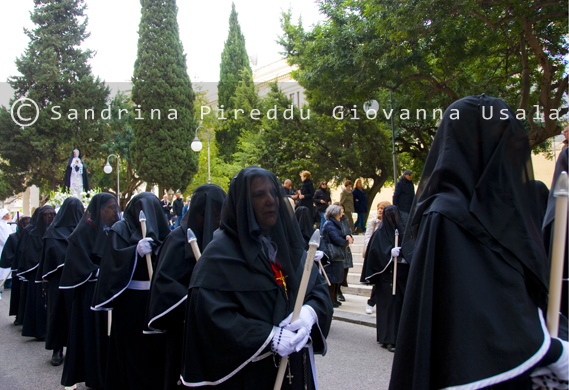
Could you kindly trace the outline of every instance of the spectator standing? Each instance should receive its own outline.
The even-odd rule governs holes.
[[[405,225],[407,222],[411,208],[415,195],[415,191],[414,186],[412,180],[412,173],[410,170],[406,170],[399,180],[395,187],[395,191],[393,197],[393,205],[397,206]]]
[[[314,188],[313,183],[311,179],[311,173],[308,171],[302,171],[300,175],[302,181],[302,185],[300,191],[299,200],[300,198],[299,204],[298,202],[297,207],[304,206],[308,208],[310,212],[310,215],[314,216],[314,208],[313,199],[315,191]]]
[[[392,204],[387,201],[383,201],[378,203],[377,208],[377,216],[368,221],[368,222],[364,239],[364,244],[362,256],[365,258],[368,244],[371,238],[380,225],[385,207],[386,207]],[[367,302],[366,307],[366,314],[373,314],[373,308],[376,304],[375,296],[376,294],[376,287],[374,283],[372,290],[370,298]]]
[[[160,201],[160,204],[168,222],[169,224],[171,217],[171,212],[172,206],[170,202],[168,200],[168,195],[164,193],[163,200]]]
[[[338,293],[343,277],[343,270],[346,248],[349,244],[353,243],[353,238],[349,235],[343,235],[341,223],[342,210],[340,206],[336,205],[330,205],[327,209],[325,214],[326,220],[322,229],[322,234],[321,238],[325,243],[328,248],[327,252],[330,262],[324,267],[330,281],[329,292],[333,307],[338,307],[342,305],[338,300]]]
[[[355,212],[354,207],[354,200],[352,190],[353,181],[349,180],[344,181],[344,186],[341,190],[340,203],[344,206],[345,214],[350,224],[350,228],[354,224],[352,214]],[[356,234],[358,233],[353,233]]]
[[[188,210],[190,205],[190,201],[191,199],[192,198],[188,197],[186,198],[186,202],[183,208],[182,213],[182,218],[183,218],[185,214]]]
[[[292,197],[294,200],[297,196],[295,194],[294,190],[292,188],[292,182],[290,179],[286,179],[283,185],[282,186],[282,191],[284,196]]]
[[[347,245],[344,261],[344,270],[343,279],[338,289],[338,301],[343,302],[345,301],[345,297],[343,295],[341,291],[341,287],[348,287],[347,279],[348,273],[350,268],[353,268],[353,258],[351,248]],[[353,242],[353,238],[351,235],[351,227],[345,215],[344,206],[338,202],[333,203],[340,206],[342,210],[342,215],[340,219],[342,230],[342,234],[352,237],[352,244]]]
[[[180,191],[176,191],[176,198],[173,203],[173,211],[175,218],[175,226],[173,227],[178,227],[180,223],[183,213],[183,209],[184,205],[182,196]]]
[[[367,198],[361,179],[357,179],[356,181],[354,190],[352,191],[354,202],[354,209],[358,216],[356,221],[354,225],[354,232],[358,232],[357,228],[361,228],[359,232],[364,233],[365,231],[365,215],[368,210],[367,202]]]
[[[327,208],[331,203],[331,198],[329,190],[327,188],[327,181],[322,181],[319,185],[319,189],[315,191],[314,198],[314,202],[318,213],[320,217],[320,226],[324,226],[323,225],[325,221],[324,215]]]

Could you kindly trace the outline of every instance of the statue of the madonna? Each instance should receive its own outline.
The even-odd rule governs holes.
[[[69,189],[71,195],[80,198],[83,191],[87,192],[90,190],[88,177],[86,168],[81,158],[81,154],[78,149],[74,149],[66,167],[65,182],[65,189]]]

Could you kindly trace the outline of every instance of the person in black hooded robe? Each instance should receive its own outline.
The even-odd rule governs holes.
[[[20,294],[20,280],[17,276],[17,258],[16,256],[19,242],[25,229],[30,224],[31,218],[29,217],[20,217],[17,224],[16,232],[9,235],[1,254],[0,259],[0,268],[11,268],[13,272],[9,311],[9,316],[16,316],[14,323],[18,324],[18,318],[17,318]]]
[[[569,170],[568,165],[568,159],[569,149],[565,148],[560,153],[556,165],[549,195],[542,228],[544,240],[544,242],[548,256],[551,256],[551,252],[553,248],[553,238],[556,204],[556,197],[554,197],[554,190],[561,172]],[[569,292],[568,285],[568,272],[569,262],[567,250],[568,250],[568,238],[566,234],[565,239],[565,245],[563,278],[562,287],[561,308],[560,312],[566,317],[568,317],[569,302],[568,301]]]
[[[181,379],[185,386],[214,386],[218,389],[268,389],[274,387],[279,359],[272,351],[282,356],[295,349],[299,351],[291,354],[287,371],[292,377],[283,380],[283,389],[314,389],[312,362],[312,352],[325,354],[326,340],[333,312],[325,280],[314,265],[303,302],[300,319],[288,325],[296,299],[305,260],[304,241],[290,205],[281,193],[279,180],[272,173],[257,167],[249,167],[242,170],[231,181],[222,212],[220,228],[194,268],[188,294]],[[310,335],[312,340],[310,348],[302,348]]]
[[[37,222],[30,231],[22,252],[22,257],[19,262],[23,266],[19,268],[18,276],[28,281],[27,286],[27,293],[25,303],[25,309],[23,313],[23,321],[22,336],[29,337],[34,337],[38,339],[45,339],[46,335],[47,315],[45,295],[43,291],[43,287],[41,282],[36,282],[37,273],[39,272],[39,263],[43,254],[43,236],[55,218],[55,212],[52,206],[43,206],[39,212]]]
[[[65,176],[64,181],[64,189],[73,193],[74,186],[72,182],[72,172],[74,171],[81,175],[82,181],[82,190],[87,193],[90,189],[87,170],[83,162],[81,153],[78,149],[74,149],[72,152],[67,164]]]
[[[308,250],[308,245],[311,237],[315,230],[313,224],[313,218],[310,211],[307,207],[303,206],[299,206],[294,210],[295,217],[298,222],[302,236],[304,240],[305,244],[304,248]]]
[[[120,210],[115,197],[107,193],[101,193],[95,195],[91,200],[87,209],[77,227],[69,237],[67,250],[59,288],[73,293],[69,327],[69,336],[61,382],[63,386],[70,387],[77,383],[85,382],[86,387],[97,389],[103,388],[109,338],[107,334],[107,313],[103,311],[94,311],[90,309],[93,297],[104,247],[110,229],[119,219]]]
[[[18,243],[14,260],[15,268],[17,277],[20,283],[20,293],[18,299],[18,303],[15,325],[22,325],[26,306],[27,294],[29,281],[17,274],[24,270],[23,253],[26,248],[26,244],[29,238],[29,233],[36,226],[42,208],[38,207],[34,211],[27,227],[23,231]]]
[[[377,342],[381,344],[391,352],[395,351],[398,330],[409,270],[409,265],[406,259],[411,259],[413,246],[409,240],[403,247],[400,246],[403,241],[405,227],[397,206],[387,206],[384,210],[381,224],[370,240],[366,253],[361,282],[374,284],[376,288],[376,303],[377,307],[376,320]],[[396,294],[393,295],[394,254],[397,256],[397,269]],[[398,246],[395,247],[395,230],[399,232]]]
[[[452,389],[532,389],[531,376],[536,366],[546,366],[560,374],[569,360],[564,342],[550,337],[544,322],[547,293],[547,262],[541,237],[535,186],[527,133],[510,108],[502,100],[481,95],[467,97],[455,102],[446,110],[430,150],[411,212],[405,240],[414,238],[414,248],[398,334],[398,342],[393,364],[390,386],[391,390]]]
[[[145,253],[150,253],[154,268],[159,248],[170,231],[159,201],[155,195],[149,192],[143,192],[133,197],[124,211],[123,220],[114,224],[106,241],[92,305],[93,310],[112,310],[112,322],[105,382],[105,389],[146,389],[153,390],[162,388],[164,375],[164,364],[155,362],[156,356],[164,356],[164,336],[159,334],[142,334],[146,328],[145,317],[150,286],[150,282]],[[143,239],[139,217],[142,210],[146,218],[146,238]]]
[[[190,228],[195,234],[200,252],[203,252],[212,239],[214,231],[219,228],[222,205],[227,195],[220,186],[209,184],[198,186],[192,196],[189,211],[185,214],[180,225],[169,234],[162,246],[158,257],[157,264],[150,290],[149,307],[147,313],[148,325],[149,329],[165,332],[166,341],[165,370],[164,390],[179,388],[177,384],[180,378],[182,351],[182,345],[186,300],[191,277],[196,261],[192,250],[187,238],[187,232]]]
[[[72,293],[59,290],[59,284],[67,248],[68,238],[77,225],[84,212],[84,207],[80,200],[74,197],[69,197],[64,201],[55,218],[43,237],[43,254],[39,264],[36,281],[40,283],[45,282],[47,309],[47,324],[45,348],[53,351],[51,362],[55,367],[63,363],[63,347],[67,345],[69,315],[71,311]]]

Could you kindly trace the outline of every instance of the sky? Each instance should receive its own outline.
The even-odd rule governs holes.
[[[130,81],[136,58],[138,35],[138,27],[140,20],[140,0],[86,0],[87,7],[86,14],[89,19],[87,29],[91,34],[81,47],[97,51],[96,55],[91,61],[93,74],[110,83]],[[180,32],[180,37],[187,59],[188,74],[193,82],[217,82],[219,78],[219,65],[224,45],[228,32],[228,24],[232,0],[178,0],[178,21]],[[311,26],[322,19],[317,3],[311,0],[234,0],[240,25],[246,41],[246,46],[249,56],[256,52],[259,66],[267,65],[282,58],[279,52],[283,49],[275,42],[282,33],[280,26],[281,12],[292,8],[294,22],[301,16],[305,27]],[[34,28],[29,16],[33,8],[34,0],[0,0],[2,11],[0,15],[0,34],[2,38],[0,62],[0,83],[4,84],[7,78],[18,74],[14,61],[23,54],[29,40],[23,31],[23,27]],[[6,96],[2,93],[0,104],[8,104]]]

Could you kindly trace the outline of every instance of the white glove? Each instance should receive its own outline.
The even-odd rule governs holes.
[[[296,333],[280,327],[273,327],[274,333],[271,346],[271,351],[278,353],[282,357],[289,356],[291,353],[300,351],[306,344],[309,338],[309,337],[304,328],[302,328]]]
[[[153,239],[149,237],[140,240],[137,245],[137,253],[138,253],[140,257],[144,257],[147,254],[152,252],[152,247],[150,243],[151,241],[152,243]]]
[[[401,254],[400,253],[401,247],[395,247],[391,250],[391,254],[392,258],[397,257]]]
[[[317,250],[315,253],[314,260],[314,261],[318,262],[323,258],[324,254],[324,252],[322,251]]]
[[[569,371],[569,342],[559,339],[558,340],[562,343],[563,351],[559,359],[555,362],[545,367],[538,368],[532,372],[531,376],[533,384],[533,389],[537,389],[543,386],[544,387],[552,389],[568,389]]]
[[[290,323],[292,317],[292,313],[279,324],[280,327],[284,327],[286,330],[293,331],[298,331],[301,329],[305,329],[307,335],[309,335],[311,331],[312,327],[317,320],[317,316],[313,308],[308,305],[302,305],[299,317],[296,321]]]

